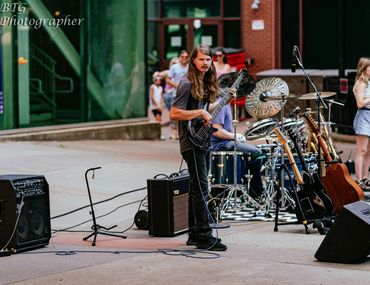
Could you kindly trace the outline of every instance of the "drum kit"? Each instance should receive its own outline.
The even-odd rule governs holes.
[[[217,203],[217,217],[222,219],[226,211],[240,209],[244,207],[251,207],[256,211],[263,211],[265,216],[270,216],[269,211],[276,207],[277,193],[277,181],[280,181],[279,208],[294,208],[294,200],[287,189],[290,185],[292,180],[287,178],[287,173],[282,172],[280,178],[278,174],[281,164],[288,164],[284,149],[274,134],[273,129],[278,127],[284,134],[289,129],[295,129],[304,153],[304,159],[310,172],[317,172],[317,157],[312,146],[312,139],[298,106],[294,109],[292,118],[284,118],[284,104],[293,98],[300,100],[317,100],[317,93],[310,93],[298,96],[289,93],[288,84],[279,78],[272,77],[263,79],[254,84],[252,88],[245,92],[251,84],[252,79],[248,77],[248,82],[244,88],[246,99],[245,107],[248,113],[259,121],[248,126],[244,134],[247,141],[265,139],[266,144],[255,144],[263,153],[262,157],[252,158],[250,154],[234,151],[211,152],[211,163],[209,179],[210,183],[211,201]],[[261,175],[265,191],[258,199],[254,199],[249,195],[251,176],[248,169],[248,163],[254,159],[262,159]],[[331,126],[330,118],[331,104],[342,104],[328,99],[336,94],[335,92],[320,92],[321,97],[329,103],[329,112],[328,121],[324,122],[324,118],[321,114],[321,126],[328,132],[327,126]],[[307,109],[304,113],[314,114],[319,112]],[[272,117],[281,111],[280,120]],[[226,81],[223,77],[222,88],[227,88]],[[236,128],[236,115],[234,111],[234,131]],[[238,90],[239,97],[243,91]],[[298,159],[296,165],[300,165]]]

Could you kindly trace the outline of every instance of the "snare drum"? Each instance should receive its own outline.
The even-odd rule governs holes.
[[[211,152],[211,163],[210,168],[211,184],[217,185],[218,184],[234,184],[234,151],[220,151],[218,152]],[[247,172],[247,163],[249,156],[249,154],[241,152],[236,152],[237,162],[237,184],[245,184],[246,182],[245,176]]]
[[[257,122],[251,125],[245,132],[245,136],[247,140],[253,140],[265,137],[269,135],[272,131],[272,130],[278,123],[279,122],[275,119],[271,118],[267,118]]]

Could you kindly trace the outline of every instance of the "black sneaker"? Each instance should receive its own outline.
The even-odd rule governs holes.
[[[227,250],[227,246],[223,244],[215,238],[213,238],[206,240],[202,241],[198,241],[195,245],[198,249],[202,249],[212,251],[225,251]]]
[[[186,240],[186,245],[191,246],[196,245],[197,241],[194,237],[189,236],[187,242]]]
[[[198,239],[196,235],[189,235],[187,242],[186,240],[186,245],[190,246],[194,246],[195,245],[199,242],[200,242],[200,241],[199,237]],[[217,242],[221,242],[221,239],[219,238],[217,238]]]

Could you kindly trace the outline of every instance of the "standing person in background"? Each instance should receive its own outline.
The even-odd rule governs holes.
[[[193,50],[191,54],[188,74],[180,82],[177,90],[177,94],[170,112],[170,118],[179,121],[180,149],[182,156],[186,162],[189,172],[190,179],[189,194],[189,237],[186,243],[188,245],[195,245],[197,248],[218,251],[224,251],[228,248],[223,244],[219,238],[213,237],[210,225],[210,216],[207,205],[208,197],[208,177],[210,161],[210,150],[199,148],[192,144],[190,138],[190,133],[187,127],[189,121],[196,118],[201,118],[206,125],[210,124],[212,117],[208,111],[204,109],[206,103],[215,103],[218,92],[216,73],[212,60],[212,55],[209,47],[202,45],[198,45]]]
[[[169,85],[173,87],[174,91],[172,94],[173,98],[177,97],[176,96],[176,90],[181,79],[187,74],[189,65],[188,62],[189,53],[185,50],[181,50],[179,56],[179,62],[171,66],[166,81]],[[171,122],[170,125],[171,130],[171,134],[170,138],[173,139],[178,139],[177,122]]]
[[[164,99],[163,94],[163,88],[161,85],[162,77],[161,77],[159,72],[155,72],[153,75],[153,84],[151,84],[150,89],[150,109],[155,117],[156,121],[160,123],[161,121],[162,112]],[[164,138],[161,134],[161,139],[165,139]]]
[[[161,70],[160,74],[165,82],[164,88],[163,93],[164,91],[164,104],[168,111],[170,111],[174,98],[173,92],[174,94],[175,90],[176,89],[167,82],[167,78],[169,73],[169,69],[167,69],[162,71]],[[171,68],[171,66],[177,63],[178,63],[178,57],[175,57],[171,59],[169,64],[169,68]],[[170,122],[170,125],[174,123],[172,122]]]
[[[370,58],[363,57],[359,59],[356,72],[355,84],[353,88],[353,93],[354,93],[358,110],[355,116],[353,124],[356,136],[356,145],[355,168],[357,182],[363,190],[369,190],[370,182],[367,178],[370,162],[370,147],[369,143],[370,131],[370,88],[369,84],[370,74]]]
[[[227,61],[225,53],[223,49],[224,48],[220,48],[216,50],[214,54],[215,59],[214,64],[216,69],[217,77],[217,78],[221,76],[223,74],[230,73],[232,70],[231,66],[227,63]]]

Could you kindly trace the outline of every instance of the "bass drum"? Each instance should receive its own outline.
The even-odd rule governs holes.
[[[268,136],[272,133],[272,129],[278,124],[278,120],[273,118],[268,118],[257,122],[253,124],[249,127],[247,129],[245,132],[245,136],[247,140],[253,140],[261,138]]]
[[[221,185],[234,184],[234,151],[220,151],[218,152],[212,152],[211,155],[210,175],[211,179],[211,184],[216,185]],[[245,183],[245,175],[247,171],[246,168],[247,166],[248,154],[241,152],[237,152],[237,184],[241,185]]]

